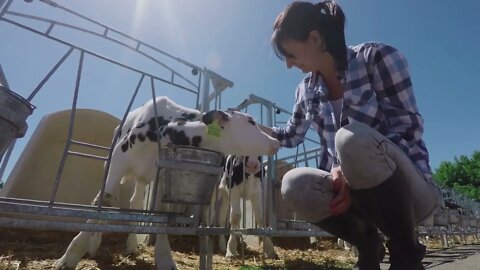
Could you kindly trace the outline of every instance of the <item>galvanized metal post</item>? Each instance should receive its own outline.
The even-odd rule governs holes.
[[[211,237],[207,235],[200,235],[199,238],[199,269],[202,270],[212,270],[213,268],[213,257],[212,259],[213,253],[213,237]]]
[[[210,81],[210,76],[209,72],[205,67],[203,70],[203,84],[201,93],[202,97],[202,101],[201,108],[199,108],[201,112],[205,112],[209,111],[210,108],[209,103]]]
[[[0,0],[0,17],[3,16],[3,15],[6,11],[12,2],[14,0],[9,0],[7,4],[5,5],[6,4],[4,3],[8,1],[6,0]],[[4,8],[4,4],[5,6]]]
[[[268,214],[268,226],[274,229],[277,227],[276,211],[276,207],[274,195],[275,180],[276,176],[275,173],[276,173],[274,161],[274,157],[268,156],[268,166],[267,185],[267,209],[269,209]],[[273,107],[271,103],[269,104],[265,104],[267,111],[267,126],[269,127],[273,126]]]

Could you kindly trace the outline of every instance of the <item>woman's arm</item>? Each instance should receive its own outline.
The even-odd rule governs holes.
[[[284,127],[278,127],[268,128],[262,129],[268,134],[275,138],[280,142],[282,146],[286,147],[291,148],[295,147],[304,141],[306,133],[311,124],[312,120],[306,120],[304,98],[304,90],[305,84],[303,79],[302,81],[298,86],[296,90],[295,98],[295,102],[293,107],[293,111],[291,116]]]

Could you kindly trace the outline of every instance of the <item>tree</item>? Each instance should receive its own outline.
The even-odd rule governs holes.
[[[440,166],[433,174],[435,180],[443,187],[453,188],[456,191],[467,196],[468,197],[476,200],[480,200],[480,151],[475,151],[470,158],[465,155],[462,155],[454,158],[454,162],[441,162]]]

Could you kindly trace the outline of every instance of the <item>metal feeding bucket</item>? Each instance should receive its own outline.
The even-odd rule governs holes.
[[[0,155],[5,151],[15,138],[19,138],[25,135],[27,129],[26,118],[34,111],[34,106],[32,105],[25,99],[1,85],[0,86]]]
[[[189,147],[168,147],[160,150],[160,157],[156,165],[161,168],[160,175],[159,184],[162,188],[161,201],[167,203],[181,203],[205,205],[210,203],[213,192],[219,181],[221,175],[223,171],[221,165],[224,154],[208,150]]]

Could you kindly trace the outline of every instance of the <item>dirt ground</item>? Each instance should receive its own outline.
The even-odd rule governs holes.
[[[279,239],[273,239],[280,259],[269,259],[262,261],[260,248],[245,247],[244,265],[242,258],[231,260],[226,259],[216,250],[213,259],[214,269],[237,269],[241,270],[278,269],[306,270],[329,269],[335,270],[342,269],[350,269],[356,260],[352,252],[337,248],[335,239],[325,240],[311,244],[308,238],[287,238]],[[76,233],[12,229],[0,229],[0,270],[27,270],[53,269],[52,264],[61,256]],[[125,255],[125,246],[126,234],[108,234],[103,237],[103,242],[94,259],[86,257],[77,266],[76,270],[111,270],[115,269],[128,270],[154,270],[153,247],[149,246],[143,247],[134,255]],[[174,258],[180,270],[198,269],[198,237],[176,237],[170,238]]]

